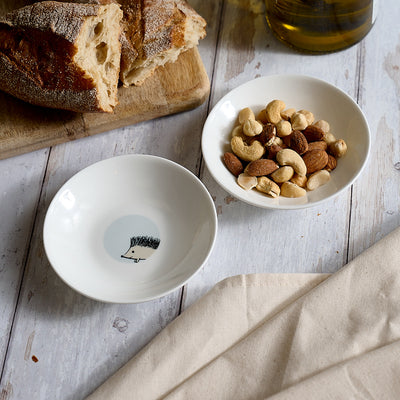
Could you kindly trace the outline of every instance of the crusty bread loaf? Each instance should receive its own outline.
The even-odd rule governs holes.
[[[120,67],[120,24],[122,12],[117,4],[102,5],[65,3],[50,1],[44,1],[13,11],[0,18],[0,89],[27,102],[38,105],[81,112],[112,112],[117,102],[117,92]]]
[[[152,75],[157,67],[176,60],[181,53],[197,45],[206,35],[206,21],[184,0],[72,0],[79,3],[88,2],[95,4],[106,4],[115,3],[120,4],[123,12],[121,39],[121,63],[120,80],[124,86],[137,85],[142,85],[146,78]]]
[[[122,32],[121,39],[122,45],[121,68],[120,78],[124,86],[135,85],[141,85],[147,77],[151,75],[157,67],[176,60],[181,53],[197,45],[200,39],[204,38],[206,34],[206,21],[191,7],[184,0],[117,0],[121,5],[124,14],[122,22]]]

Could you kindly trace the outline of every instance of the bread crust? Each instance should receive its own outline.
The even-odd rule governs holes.
[[[65,0],[79,2],[89,2],[93,4],[119,4],[123,12],[121,38],[121,52],[120,79],[124,86],[137,85],[142,85],[147,78],[152,75],[157,67],[166,63],[175,61],[180,53],[187,50],[195,45],[206,36],[206,21],[184,0]],[[197,25],[197,31],[194,35],[194,42],[189,42],[187,32]]]
[[[202,28],[196,40],[203,39],[206,34],[205,28],[206,22],[185,0],[119,0],[124,14],[122,21],[122,47],[120,79],[125,86],[132,84],[141,85],[154,71],[158,66],[170,61],[175,61],[181,51],[187,50],[188,42],[185,35],[189,25],[197,24]],[[130,78],[131,73],[143,69],[134,77]],[[152,59],[157,61],[148,63]],[[167,54],[172,52],[176,54]]]
[[[184,0],[119,0],[124,15],[122,21],[122,31],[121,80],[126,87],[130,84],[141,85],[146,78],[152,74],[158,65],[165,63],[160,61],[157,65],[149,65],[148,60],[161,57],[171,49],[177,49],[175,58],[167,61],[174,61],[180,52],[186,50],[187,41],[185,36],[188,26],[192,24],[198,24],[201,29],[197,39],[205,38],[206,21]],[[143,67],[147,69],[138,80],[128,81],[130,72]]]
[[[30,103],[47,107],[63,109],[80,112],[102,112],[107,111],[99,104],[98,93],[95,82],[82,71],[73,61],[73,57],[77,50],[75,44],[86,18],[97,15],[101,6],[96,4],[81,4],[63,3],[52,1],[39,2],[11,12],[0,18],[0,89],[12,95]]]
[[[14,28],[27,29],[37,29],[43,32],[47,32],[61,37],[73,44],[80,32],[85,17],[97,15],[100,5],[96,4],[91,4],[65,3],[54,1],[44,1],[29,5],[13,11],[5,15],[0,17],[0,24],[4,24]]]

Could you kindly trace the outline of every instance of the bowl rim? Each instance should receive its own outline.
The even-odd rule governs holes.
[[[348,94],[344,90],[325,80],[313,76],[300,74],[273,74],[269,75],[265,75],[252,79],[241,84],[229,91],[216,102],[209,113],[203,126],[201,143],[202,153],[207,169],[217,184],[223,188],[227,192],[237,199],[252,206],[263,209],[276,210],[295,210],[309,208],[317,206],[336,197],[341,193],[349,188],[356,180],[364,170],[370,157],[371,147],[371,130],[367,119],[359,104]],[[272,80],[270,79],[290,79],[307,81],[312,81],[315,83],[322,84],[337,92],[353,104],[357,110],[366,127],[366,141],[367,146],[365,158],[357,172],[348,183],[334,193],[326,197],[316,201],[292,205],[290,204],[270,204],[267,202],[264,204],[257,204],[245,198],[240,196],[228,187],[230,186],[219,180],[216,174],[210,166],[206,150],[205,152],[206,131],[210,129],[212,119],[220,107],[229,97],[233,96],[247,86],[258,81]]]
[[[218,229],[218,217],[214,201],[210,193],[205,185],[195,174],[185,167],[169,159],[159,156],[147,154],[125,154],[110,157],[97,161],[83,168],[71,176],[56,192],[47,208],[43,224],[42,233],[43,245],[48,262],[59,278],[70,288],[87,298],[105,303],[118,304],[134,304],[141,303],[157,299],[165,296],[181,288],[198,273],[208,260],[212,252],[216,242]],[[48,235],[50,234],[49,229],[49,221],[51,217],[51,210],[55,205],[61,193],[67,188],[70,183],[80,179],[89,169],[95,169],[98,165],[114,161],[116,159],[121,159],[123,158],[131,158],[156,160],[177,169],[182,173],[186,174],[204,194],[208,201],[208,208],[210,211],[210,219],[212,223],[210,232],[211,240],[205,253],[205,257],[187,278],[175,282],[171,287],[161,291],[157,294],[145,296],[137,296],[133,299],[116,301],[103,296],[94,296],[74,286],[62,273],[62,268],[59,268],[58,264],[49,253]]]

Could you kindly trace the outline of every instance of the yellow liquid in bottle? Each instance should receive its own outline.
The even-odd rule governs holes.
[[[269,26],[278,38],[287,44],[301,50],[314,53],[337,51],[348,47],[360,41],[370,30],[374,21],[373,8],[373,0],[265,0],[266,8],[266,16]]]

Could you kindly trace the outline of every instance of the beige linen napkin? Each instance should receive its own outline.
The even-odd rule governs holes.
[[[382,347],[334,366],[315,375],[268,398],[268,400],[284,400],[317,399],[331,400],[346,399],[377,399],[381,400],[388,399],[398,400],[400,397],[400,341],[395,342]]]
[[[251,274],[231,277],[220,282],[204,296],[173,321],[150,342],[141,352],[118,371],[93,393],[87,400],[112,400],[133,399],[148,400],[161,398],[246,335],[258,324],[274,315],[296,299],[300,297],[329,276],[329,274]]]
[[[330,277],[316,275],[314,280],[308,281],[308,275],[276,275],[264,274],[236,277],[223,282],[171,324],[137,356],[92,394],[89,400],[112,399],[265,399],[274,395],[276,399],[307,398],[396,398],[400,398],[400,379],[393,378],[400,376],[398,343],[400,335],[400,230],[399,228]]]

